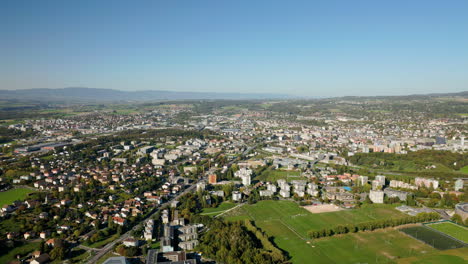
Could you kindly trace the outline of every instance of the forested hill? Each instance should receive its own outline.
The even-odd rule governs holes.
[[[448,151],[426,150],[422,150],[414,152],[409,152],[405,155],[389,153],[358,153],[348,159],[352,164],[371,168],[384,169],[400,171],[412,171],[425,170],[430,166],[435,165],[434,170],[441,171],[458,171],[463,167],[468,166],[468,152],[462,153],[457,153]]]

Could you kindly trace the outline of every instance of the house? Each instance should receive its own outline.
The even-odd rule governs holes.
[[[18,236],[19,235],[15,232],[8,232],[6,236],[7,236],[7,239],[12,239]]]
[[[58,240],[54,238],[48,240],[44,243],[48,246],[52,246],[52,247],[56,245],[58,242]]]
[[[128,238],[123,241],[123,245],[125,245],[127,247],[137,247],[139,245],[139,241],[133,238]]]
[[[23,235],[26,240],[35,236],[35,233],[33,232],[25,232]]]
[[[39,238],[46,239],[47,236],[49,236],[49,232],[44,231],[42,232],[41,232],[39,236],[41,237]]]
[[[116,216],[118,217],[113,217],[113,222],[116,224],[123,226],[125,225],[127,221],[125,221],[127,220],[120,217]]]
[[[29,263],[33,264],[39,264],[48,263],[50,261],[50,257],[47,253],[43,253],[45,254],[42,254],[34,259]]]
[[[13,211],[14,209],[14,207],[10,205],[5,205],[2,207],[2,211],[8,213]]]

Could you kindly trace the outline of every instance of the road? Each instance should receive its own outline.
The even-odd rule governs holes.
[[[92,249],[97,252],[96,255],[91,258],[87,263],[95,263],[103,256],[113,249],[115,245],[130,237],[131,232],[139,228],[143,224],[146,219],[150,218],[156,214],[160,209],[169,204],[173,201],[179,199],[183,195],[193,190],[196,186],[196,182],[175,197],[168,201],[162,204],[155,208],[153,212],[146,217],[138,224],[133,227],[133,228],[122,235],[117,239],[109,243],[100,249]],[[253,149],[259,145],[254,145],[256,146],[249,147],[242,153],[243,157],[245,155]],[[231,164],[236,161],[231,161],[229,165]],[[81,246],[82,249],[86,247]]]
[[[168,201],[156,207],[153,212],[143,219],[142,219],[140,223],[136,225],[130,230],[123,234],[117,239],[107,244],[107,245],[100,249],[94,251],[97,251],[96,255],[91,258],[88,262],[89,263],[95,263],[103,256],[113,249],[113,247],[117,244],[130,237],[132,231],[136,230],[137,229],[144,223],[146,219],[150,218],[156,214],[159,210],[165,206],[170,204],[173,201],[178,199],[183,195],[191,191],[196,187],[196,183],[194,184],[193,184],[182,192]]]

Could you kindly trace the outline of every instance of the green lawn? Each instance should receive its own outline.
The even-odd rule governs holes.
[[[117,234],[113,234],[115,235],[112,235],[106,239],[98,241],[94,243],[87,245],[88,247],[95,248],[99,248],[111,242],[119,237],[119,235]]]
[[[318,240],[316,243],[307,237],[307,231],[315,229],[319,229],[340,224],[365,222],[373,220],[394,217],[402,217],[406,216],[389,205],[367,205],[362,208],[358,209],[327,213],[313,214],[299,206],[295,202],[287,201],[261,201],[256,204],[250,205],[244,205],[226,214],[225,218],[229,220],[237,220],[250,219],[254,221],[256,225],[270,236],[278,247],[287,252],[292,258],[292,263],[310,263],[310,259],[317,259],[317,263],[355,263],[360,261],[359,250],[352,251],[356,239],[365,233],[349,234],[348,239],[340,238],[346,236],[337,236],[330,238]],[[335,256],[335,251],[344,251],[340,254],[350,254],[354,256],[349,262],[346,261],[344,256]],[[372,260],[368,263],[374,263],[376,255],[372,253],[372,256],[364,255],[361,262]],[[388,254],[412,256],[398,252],[400,245],[393,249]],[[337,247],[333,245],[338,242],[332,242],[327,246],[325,241],[342,241],[340,239],[345,240]],[[395,240],[408,238],[402,234],[397,236]],[[367,251],[373,251],[373,246],[369,245],[361,247],[370,247]],[[409,238],[413,243],[424,245],[424,244]],[[384,259],[381,254],[387,254],[388,253],[376,253],[378,257]],[[316,248],[311,247],[317,243]],[[401,248],[407,248],[403,244]],[[378,237],[377,241],[381,241]],[[381,242],[380,246],[384,246]]]
[[[468,166],[465,166],[461,168],[460,171],[461,172],[467,174],[468,174]]]
[[[280,221],[305,237],[308,231],[337,225],[351,223],[355,224],[357,223],[393,217],[406,217],[406,215],[396,210],[393,206],[389,205],[379,204],[365,205],[361,208],[357,209],[344,210],[336,212],[313,214],[304,209],[294,202],[290,201],[279,201],[265,200],[252,205],[245,205],[234,210],[228,213],[225,217],[229,220],[251,219],[263,229],[261,225],[265,222]]]
[[[236,204],[231,202],[222,202],[218,207],[208,208],[204,208],[202,212],[199,214],[204,215],[215,216],[223,212],[236,206]]]
[[[394,263],[399,258],[413,256],[421,256],[435,251],[436,250],[427,245],[402,234],[398,231],[393,229],[385,229],[371,232],[363,232],[320,239],[310,243],[309,247],[312,247],[311,252],[307,258],[311,259],[314,253],[319,261],[313,263]],[[296,263],[307,263],[300,261]]]
[[[13,260],[15,260],[17,255],[19,255],[22,257],[26,256],[27,254],[36,250],[39,248],[39,242],[35,242],[37,243],[26,243],[20,246],[18,246],[9,251],[7,252],[9,253],[0,256],[0,263],[7,263]]]
[[[85,262],[91,255],[90,253],[83,249],[77,248],[73,248],[70,253],[71,255],[70,259],[71,263],[85,263]]]
[[[448,264],[446,263],[455,264],[466,264],[468,260],[468,247],[463,247],[465,248],[461,248],[441,251],[436,251],[424,256],[415,256],[398,260],[398,264]]]
[[[441,223],[430,224],[426,226],[436,230],[437,230],[455,238],[462,241],[466,243],[468,243],[468,228],[449,222],[443,222]]]
[[[0,192],[0,206],[7,205],[5,204],[10,204],[17,200],[24,200],[27,196],[28,194],[33,192],[32,190],[24,188],[15,188],[4,192]]]
[[[308,179],[305,177],[301,177],[299,171],[279,170],[274,170],[268,169],[264,171],[258,176],[254,178],[256,179],[254,180],[264,181],[275,182],[280,179],[284,179],[288,181],[295,180],[304,180]]]

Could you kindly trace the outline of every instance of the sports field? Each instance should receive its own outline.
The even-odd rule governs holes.
[[[397,261],[398,264],[449,264],[447,263],[454,264],[466,264],[468,261],[468,247],[463,247],[465,248],[461,248],[441,251],[437,251],[420,256],[414,256],[406,258],[402,258]]]
[[[302,236],[306,237],[309,230],[320,229],[334,226],[342,224],[353,223],[353,224],[380,219],[406,217],[403,213],[395,210],[393,206],[381,204],[365,205],[361,208],[357,209],[344,210],[336,212],[313,214],[301,207],[297,203],[290,201],[279,201],[265,200],[252,205],[245,205],[234,210],[226,214],[225,218],[229,220],[237,220],[250,219],[260,226],[265,223],[270,222],[278,222],[282,223]]]
[[[387,258],[385,254],[400,256],[412,256],[407,253],[399,251],[410,247],[407,245],[394,243],[396,247],[380,252],[374,252],[375,248],[388,246],[383,238],[387,236],[385,231],[379,236],[371,235],[377,232],[368,232],[356,234],[350,234],[321,239],[313,241],[307,237],[307,231],[314,229],[319,229],[340,224],[365,222],[377,219],[406,216],[389,205],[368,205],[359,209],[317,214],[312,214],[295,203],[290,201],[261,201],[253,205],[245,205],[227,213],[224,218],[232,220],[250,219],[269,236],[273,238],[274,243],[279,247],[289,253],[293,263],[310,263],[311,259],[317,260],[313,263],[353,263],[362,262],[374,263],[376,258],[383,262]],[[416,245],[422,246],[426,251],[432,248],[395,231],[391,231],[390,241],[394,236],[396,241],[410,241]],[[362,240],[364,244],[357,248],[354,248],[358,240]],[[337,255],[337,251],[342,252]]]
[[[417,239],[426,243],[427,244],[432,246],[437,249],[442,250],[460,248],[465,246],[465,244],[446,235],[425,226],[416,226],[414,227],[403,228],[399,230]]]
[[[440,223],[437,223],[425,225],[433,229],[437,230],[457,239],[466,243],[468,243],[468,228],[449,222],[444,222]]]
[[[4,192],[0,192],[0,206],[10,204],[17,200],[24,200],[27,196],[28,194],[32,192],[32,190],[24,188],[15,188]]]
[[[291,257],[291,263],[322,263],[326,264],[333,263],[339,264],[344,263],[394,263],[397,258],[401,258],[413,256],[422,256],[437,250],[419,241],[405,235],[393,229],[385,229],[369,232],[352,233],[348,234],[312,240],[302,240],[293,232],[278,222],[270,222],[262,226],[269,229],[268,235],[272,236],[276,245],[287,252]]]
[[[318,261],[313,263],[394,263],[397,259],[412,256],[423,256],[436,250],[427,245],[402,234],[394,229],[383,229],[371,232],[362,232],[319,239],[311,243],[313,253],[317,253],[319,256]],[[311,263],[313,262],[300,262],[303,263]]]

